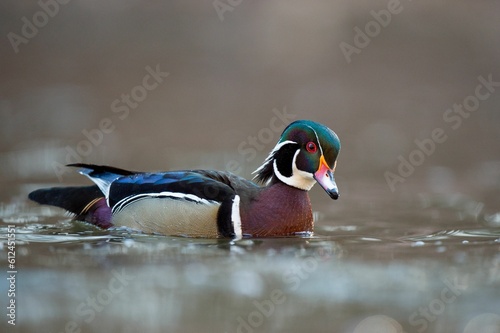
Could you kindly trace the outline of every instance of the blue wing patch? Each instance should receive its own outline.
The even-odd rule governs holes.
[[[223,182],[206,176],[195,171],[171,171],[173,172],[153,173],[140,173],[121,177],[115,180],[111,185],[108,199],[111,208],[120,201],[128,197],[141,195],[142,198],[147,194],[156,197],[163,192],[167,192],[183,194],[190,197],[195,196],[203,200],[218,202],[222,202],[227,197],[234,195],[234,190],[229,186]]]

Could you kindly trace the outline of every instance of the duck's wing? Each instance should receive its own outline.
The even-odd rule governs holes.
[[[234,196],[234,190],[232,186],[235,182],[230,175],[221,172],[200,170],[187,170],[151,173],[146,173],[142,172],[125,174],[119,169],[103,166],[97,166],[86,164],[78,164],[77,166],[81,168],[79,172],[89,178],[98,185],[108,202],[108,205],[114,210],[120,209],[136,200],[150,197],[154,198],[163,197],[169,197],[173,199],[181,199],[201,203],[206,203],[215,202],[220,203],[229,197]]]

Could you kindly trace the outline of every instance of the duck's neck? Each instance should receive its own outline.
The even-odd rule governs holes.
[[[313,232],[313,219],[311,205],[307,191],[295,188],[285,184],[279,180],[273,182],[262,190],[259,194],[241,213],[243,232],[251,235],[255,237],[262,237],[292,235],[301,232]]]

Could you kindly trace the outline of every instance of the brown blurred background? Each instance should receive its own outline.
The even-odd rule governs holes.
[[[45,1],[52,15],[38,13],[44,10],[37,1],[3,2],[0,6],[1,43],[0,48],[0,180],[5,184],[29,182],[84,182],[73,173],[53,168],[67,163],[68,151],[80,148],[82,160],[89,163],[108,164],[135,170],[163,170],[185,168],[232,169],[248,179],[278,139],[278,133],[252,158],[237,148],[250,147],[248,136],[256,136],[270,124],[277,111],[325,123],[341,137],[342,149],[336,175],[342,194],[364,190],[362,185],[354,188],[352,184],[375,184],[377,195],[392,195],[384,177],[386,171],[397,173],[399,155],[407,158],[416,147],[414,141],[429,138],[433,129],[442,128],[448,137],[403,184],[397,183],[395,196],[403,191],[470,192],[484,198],[497,195],[500,187],[500,87],[454,130],[443,119],[444,111],[474,94],[479,75],[500,82],[500,1],[402,1],[388,24],[372,37],[368,45],[352,55],[349,63],[340,47],[342,42],[355,46],[355,26],[365,31],[365,25],[375,19],[371,11],[379,13],[394,1],[201,1],[73,1],[56,5],[55,1]],[[148,67],[170,73],[147,96],[139,95]],[[112,105],[116,99],[123,108],[122,94],[131,94],[134,89],[142,101],[124,117],[126,111],[114,112]],[[84,130],[94,133],[95,144],[85,144]],[[30,31],[25,22],[38,23],[37,33]],[[108,133],[95,134],[103,120]]]

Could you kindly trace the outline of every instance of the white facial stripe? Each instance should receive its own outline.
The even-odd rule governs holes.
[[[287,144],[297,144],[296,142],[288,140],[287,140],[277,144],[269,154],[260,167],[253,172],[251,173],[253,174],[258,173],[264,169],[267,165],[269,163],[270,163],[273,158],[274,153],[280,149],[283,146]]]
[[[296,164],[296,160],[299,153],[300,153],[300,149],[298,149],[294,155],[292,162],[292,177],[287,177],[283,176],[279,171],[277,167],[276,160],[274,160],[273,167],[275,175],[284,183],[290,186],[301,189],[307,191],[311,189],[316,182],[312,174],[301,170],[297,168]]]
[[[231,220],[232,222],[235,235],[233,240],[238,240],[242,238],[242,228],[240,212],[240,207],[239,209],[240,201],[240,197],[237,195],[235,195],[232,206],[231,215]]]
[[[313,131],[315,135],[320,149],[321,155],[323,155],[323,152],[321,144],[318,136],[316,131],[312,127],[307,125],[307,127],[308,127]]]

